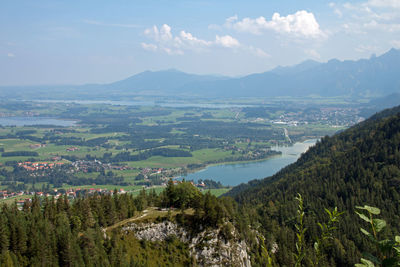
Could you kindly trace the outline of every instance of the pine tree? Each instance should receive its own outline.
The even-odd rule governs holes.
[[[8,225],[6,216],[2,213],[0,213],[0,253],[5,251],[8,250],[9,244],[9,234],[7,225]]]

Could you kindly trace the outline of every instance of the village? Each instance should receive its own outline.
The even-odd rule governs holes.
[[[52,169],[58,166],[64,165],[64,163],[62,162],[32,162],[26,161],[28,162],[22,162],[18,163],[18,166],[28,171],[32,171],[31,172],[39,170],[45,170]]]
[[[126,166],[114,165],[107,163],[102,163],[101,161],[94,159],[96,160],[78,160],[71,163],[65,162],[46,161],[36,162],[27,161],[17,163],[17,167],[21,168],[35,176],[38,174],[58,168],[64,168],[64,171],[69,173],[80,172],[88,173],[95,172],[100,172],[106,170],[136,170],[140,171],[134,180],[142,180],[134,183],[140,187],[146,189],[158,187],[166,187],[169,179],[175,177],[182,172],[181,168],[174,169],[154,168],[134,168]],[[28,190],[13,191],[7,190],[0,190],[0,199],[10,199],[15,198],[18,206],[21,207],[26,200],[31,200],[33,196],[44,197],[53,197],[57,199],[65,195],[72,200],[80,196],[95,194],[108,194],[113,195],[116,191],[118,194],[131,193],[141,189],[127,190],[122,188],[113,190],[97,187],[100,185],[92,184],[93,188],[71,188],[67,189],[63,188],[46,189],[36,189],[32,188]],[[190,181],[192,185],[202,189],[206,188],[206,184],[201,181],[197,183]],[[173,179],[173,184],[181,183],[180,179]],[[52,160],[62,160],[62,157],[53,157]],[[153,181],[157,179],[157,183]]]
[[[46,198],[53,198],[56,200],[62,197],[67,197],[70,201],[83,196],[98,194],[106,194],[110,195],[119,194],[124,194],[131,193],[145,189],[147,190],[152,188],[161,187],[167,187],[167,181],[160,186],[149,186],[151,187],[144,186],[140,189],[132,190],[126,190],[122,188],[119,189],[115,188],[114,190],[103,188],[80,188],[58,189],[53,189],[47,192],[37,191],[28,191],[10,192],[7,190],[0,190],[0,200],[13,199],[14,197],[18,208],[21,210],[23,206],[26,201],[31,202],[33,197]],[[189,181],[192,185],[197,187],[200,189],[206,189],[206,184],[202,181],[198,183],[194,183],[193,181]],[[182,180],[172,180],[173,184],[177,184],[182,183]]]
[[[95,171],[96,172],[103,170],[130,170],[135,169],[127,166],[113,165],[109,163],[103,163],[97,160],[79,160],[75,161],[70,164],[66,162],[55,162],[56,160],[61,160],[61,157],[54,157],[51,159],[55,161],[49,162],[44,161],[42,162],[32,162],[28,161],[24,162],[18,162],[18,166],[28,171],[32,172],[40,170],[47,170],[62,166],[69,166],[76,171],[81,171],[86,173]]]
[[[325,107],[323,108],[311,108],[294,112],[294,111],[284,113],[277,118],[270,120],[271,123],[292,126],[305,125],[317,122],[328,125],[333,126],[351,126],[364,120],[364,117],[359,116],[360,108],[344,107]],[[257,118],[256,121],[262,121],[266,119],[261,118]]]
[[[113,190],[98,188],[90,188],[86,189],[82,188],[72,188],[67,190],[63,189],[54,189],[48,192],[21,191],[17,192],[9,192],[6,190],[0,191],[0,199],[10,199],[15,198],[18,207],[20,210],[26,201],[31,201],[34,196],[40,197],[44,197],[49,198],[54,197],[55,201],[61,197],[66,196],[70,201],[80,196],[91,195],[96,194],[108,194],[112,195],[116,192],[118,194],[124,194],[128,192],[123,189],[116,190],[118,189]],[[21,199],[17,200],[18,196]]]

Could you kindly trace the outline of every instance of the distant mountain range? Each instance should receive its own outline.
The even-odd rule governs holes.
[[[306,61],[298,65],[290,67],[279,67],[264,73],[249,75],[241,78],[192,83],[180,89],[180,91],[206,92],[210,94],[222,95],[227,94],[233,96],[304,96],[312,95],[327,96],[341,96],[345,95],[354,97],[363,96],[383,96],[393,93],[400,92],[400,50],[393,49],[378,57],[373,57],[356,61],[347,61],[331,60],[326,63],[320,63],[313,61]]]
[[[325,96],[373,97],[384,96],[395,93],[400,93],[400,50],[392,49],[378,57],[374,56],[368,59],[363,59],[355,61],[341,61],[334,59],[324,63],[309,60],[297,65],[288,67],[278,67],[270,71],[237,78],[232,78],[220,76],[189,74],[175,70],[155,71],[146,71],[135,75],[123,80],[108,84],[92,84],[76,86],[42,86],[0,87],[0,96],[15,98],[36,98],[40,97],[69,99],[86,98],[106,98],[111,96],[115,98],[138,95],[177,96],[227,97],[265,97],[288,96],[308,96],[312,95]],[[52,95],[47,94],[51,91]]]

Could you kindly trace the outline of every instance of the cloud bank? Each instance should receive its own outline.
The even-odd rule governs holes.
[[[155,52],[158,51],[164,52],[170,55],[183,55],[187,51],[202,52],[217,48],[232,49],[239,49],[250,52],[252,54],[261,57],[265,57],[269,55],[261,49],[243,45],[236,39],[229,35],[216,35],[214,40],[206,40],[196,37],[192,33],[182,30],[176,35],[172,34],[172,29],[168,24],[164,24],[160,27],[154,26],[145,30],[144,35],[151,39],[153,43],[141,43],[142,48],[146,50]]]
[[[265,17],[261,16],[257,18],[243,18],[241,21],[236,15],[227,19],[224,25],[229,28],[231,28],[241,32],[247,32],[253,34],[260,35],[267,31],[273,31],[282,34],[291,35],[296,37],[315,38],[321,37],[325,35],[323,31],[320,28],[319,24],[312,13],[302,10],[290,15],[282,16],[278,13],[273,13],[271,20],[267,20]]]

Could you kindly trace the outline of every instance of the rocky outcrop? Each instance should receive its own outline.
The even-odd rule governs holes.
[[[137,224],[133,223],[121,229],[126,233],[133,232],[138,239],[152,241],[165,241],[169,236],[174,235],[182,241],[188,244],[191,256],[195,258],[199,266],[228,266],[247,267],[251,266],[250,259],[248,252],[248,246],[243,240],[239,240],[237,230],[227,222],[225,225],[231,226],[225,229],[232,229],[230,230],[229,238],[225,237],[227,233],[223,234],[222,228],[205,230],[195,234],[191,234],[183,227],[169,221],[159,223],[147,223]]]

